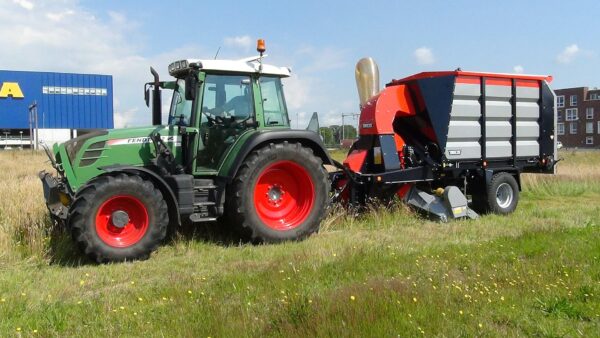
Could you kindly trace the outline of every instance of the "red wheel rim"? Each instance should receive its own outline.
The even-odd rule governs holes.
[[[265,168],[257,179],[254,196],[254,202],[255,208],[260,219],[270,228],[275,230],[282,231],[293,229],[297,227],[307,219],[313,207],[315,196],[315,192],[314,185],[308,171],[300,165],[291,161],[278,161]]]
[[[136,244],[144,235],[148,229],[149,219],[148,212],[144,204],[136,197],[129,195],[118,195],[110,198],[103,203],[99,208],[96,217],[96,231],[101,240],[110,246],[123,248]],[[115,215],[122,216],[118,220]],[[124,212],[127,218],[123,218]]]

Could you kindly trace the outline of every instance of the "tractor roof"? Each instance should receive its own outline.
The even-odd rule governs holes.
[[[169,73],[174,76],[184,73],[187,73],[190,67],[196,67],[202,70],[237,73],[245,73],[252,74],[260,72],[261,74],[278,76],[279,77],[289,77],[291,73],[290,69],[286,67],[280,67],[262,63],[262,70],[258,61],[258,56],[240,60],[211,60],[189,59],[172,62],[169,66]]]

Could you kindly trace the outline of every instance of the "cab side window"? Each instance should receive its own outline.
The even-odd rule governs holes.
[[[289,122],[280,78],[274,77],[261,77],[259,82],[261,91],[264,116],[266,126],[288,126]]]
[[[254,112],[250,77],[246,76],[218,75],[212,75],[208,74],[205,79],[202,107],[203,112],[218,116],[229,118],[233,117],[240,120],[252,116]]]

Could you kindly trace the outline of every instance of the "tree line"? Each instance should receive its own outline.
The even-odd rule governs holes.
[[[341,144],[342,138],[347,139],[355,139],[357,136],[357,131],[355,127],[351,125],[345,125],[342,131],[341,125],[332,125],[327,127],[320,127],[319,131],[325,145],[332,145],[338,146]]]

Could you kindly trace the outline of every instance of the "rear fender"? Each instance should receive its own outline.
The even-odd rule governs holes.
[[[235,156],[231,165],[219,172],[220,176],[226,177],[228,183],[232,181],[243,162],[251,152],[271,143],[282,143],[286,141],[290,143],[300,143],[305,147],[312,149],[315,156],[320,157],[324,164],[332,165],[333,162],[325,148],[318,134],[312,131],[300,130],[272,130],[256,133],[249,137],[241,147],[238,152],[233,152],[228,156]]]

